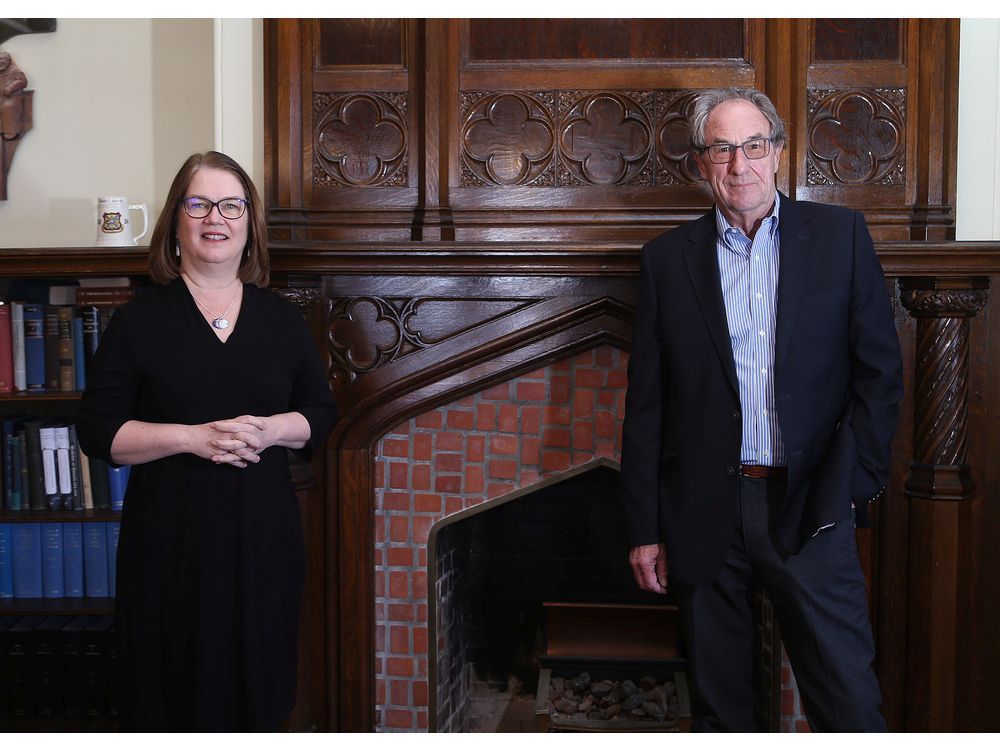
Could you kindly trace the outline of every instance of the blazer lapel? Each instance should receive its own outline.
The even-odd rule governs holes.
[[[725,372],[734,393],[739,393],[738,383],[721,286],[716,249],[716,234],[714,208],[696,222],[689,236],[690,244],[685,248],[684,255],[686,265],[713,342],[716,348]]]
[[[797,209],[794,202],[783,195],[779,194],[781,202],[779,216],[779,272],[776,313],[776,336],[774,366],[775,372],[779,369],[789,345],[794,328],[805,286],[806,276],[812,251],[811,232],[808,221]]]

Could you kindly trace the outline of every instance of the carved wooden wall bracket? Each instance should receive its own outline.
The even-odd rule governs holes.
[[[28,82],[26,76],[14,62],[10,54],[0,49],[0,200],[7,200],[7,178],[15,151],[23,136],[32,126],[32,109],[33,91],[26,90]]]

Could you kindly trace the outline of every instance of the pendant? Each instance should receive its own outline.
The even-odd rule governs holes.
[[[219,317],[212,320],[211,325],[215,328],[219,330],[224,330],[229,327],[230,323],[226,318]]]

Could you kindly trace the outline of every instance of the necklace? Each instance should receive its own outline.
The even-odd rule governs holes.
[[[235,301],[243,285],[240,285],[237,289],[225,311],[221,315],[217,315],[211,311],[201,303],[193,293],[191,296],[202,310],[209,314],[213,318],[210,322],[213,327],[219,330],[224,330],[230,327],[230,322],[226,317]]]

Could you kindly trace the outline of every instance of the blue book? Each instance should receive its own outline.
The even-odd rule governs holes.
[[[24,308],[25,343],[25,357],[27,390],[32,391],[44,391],[46,387],[44,324],[44,306],[36,303],[25,303]]]
[[[42,555],[42,572],[43,598],[63,598],[65,589],[64,584],[64,570],[62,524],[58,522],[42,522],[41,527]]]
[[[0,523],[0,599],[12,598],[14,594],[13,587],[13,541],[11,523]]]
[[[85,390],[86,386],[85,361],[85,352],[83,334],[83,319],[77,310],[72,321],[72,335],[74,351],[75,373],[75,386],[76,390],[81,392]]]
[[[12,523],[13,550],[14,598],[41,598],[43,594],[42,579],[42,561],[41,524],[37,522]]]
[[[105,522],[89,522],[83,525],[84,545],[84,568],[85,596],[94,598],[109,597],[108,570],[107,537]]]
[[[84,582],[83,541],[83,531],[81,522],[64,522],[63,527],[63,561],[65,597],[83,597],[85,593]]]
[[[122,510],[130,472],[130,465],[125,465],[117,466],[109,465],[108,472],[108,476],[111,505],[111,509],[118,511]]]
[[[106,522],[107,530],[108,566],[109,592],[113,598],[116,594],[116,577],[117,549],[120,530],[120,522],[116,521]]]

